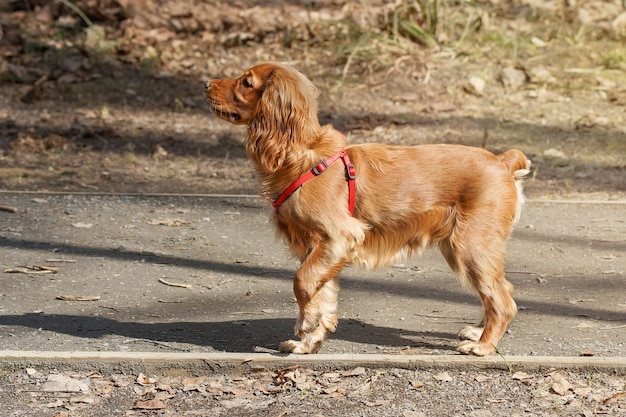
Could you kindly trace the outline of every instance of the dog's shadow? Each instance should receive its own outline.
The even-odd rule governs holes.
[[[153,323],[125,322],[102,317],[27,313],[22,315],[0,315],[0,325],[14,327],[14,333],[19,333],[18,328],[28,328],[68,335],[83,339],[89,339],[89,343],[93,343],[93,339],[100,339],[109,336],[119,336],[131,339],[139,339],[161,343],[181,343],[195,345],[204,348],[209,347],[217,351],[232,352],[252,352],[259,349],[271,351],[276,350],[281,341],[291,338],[295,319],[278,318],[266,319],[246,319],[218,322],[163,322]],[[339,342],[340,346],[333,349],[352,353],[352,349],[361,353],[365,347],[355,345],[366,345],[396,349],[420,349],[455,350],[455,335],[445,333],[419,332],[387,327],[375,326],[358,320],[346,319],[341,321],[336,333],[331,335],[329,345],[334,342]],[[194,351],[189,346],[185,346],[185,350]],[[371,347],[365,350],[370,351]]]

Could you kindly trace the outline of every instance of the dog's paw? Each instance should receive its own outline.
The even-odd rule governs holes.
[[[457,349],[460,353],[470,355],[481,356],[485,356],[493,354],[496,350],[494,346],[490,344],[473,341],[468,340],[460,343]]]
[[[461,330],[458,336],[460,340],[467,340],[477,342],[479,341],[484,329],[483,327],[471,326],[467,326]]]
[[[304,344],[301,342],[293,340],[288,340],[280,344],[279,348],[280,352],[285,353],[289,353],[304,354],[309,353],[304,350]]]
[[[319,343],[315,346],[310,346],[302,341],[288,340],[281,344],[279,348],[280,352],[285,353],[303,354],[307,354],[316,353],[319,349]]]

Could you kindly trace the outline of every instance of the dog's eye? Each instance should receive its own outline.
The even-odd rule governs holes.
[[[247,88],[252,88],[253,86],[253,84],[248,80],[250,79],[243,79],[242,84],[243,82],[243,85]]]

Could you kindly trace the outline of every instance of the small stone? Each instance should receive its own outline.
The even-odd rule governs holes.
[[[543,152],[543,156],[546,157],[556,159],[567,159],[567,157],[564,152],[561,151],[553,148],[549,148],[551,149],[548,149]]]
[[[526,80],[526,76],[525,72],[519,69],[512,67],[507,67],[502,70],[501,75],[501,81],[505,88],[515,90],[519,88],[525,84]]]
[[[479,77],[474,76],[470,77],[466,85],[464,86],[464,90],[469,93],[478,96],[482,96],[484,89],[486,85],[486,81]]]
[[[528,75],[530,82],[538,84],[550,83],[554,83],[556,80],[552,75],[550,71],[544,67],[535,67],[528,70]]]
[[[612,29],[616,32],[617,35],[621,35],[622,36],[626,35],[626,12],[623,12],[617,16],[612,22],[611,25]]]

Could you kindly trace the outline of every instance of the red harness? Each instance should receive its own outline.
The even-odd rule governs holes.
[[[321,162],[310,171],[303,175],[289,186],[272,204],[277,211],[285,201],[301,186],[307,181],[312,178],[320,175],[328,169],[328,167],[339,159],[343,161],[345,167],[346,179],[348,183],[349,199],[349,211],[352,216],[354,208],[356,183],[355,185],[356,173],[354,165],[350,163],[350,159],[344,150],[341,150],[327,159]]]

